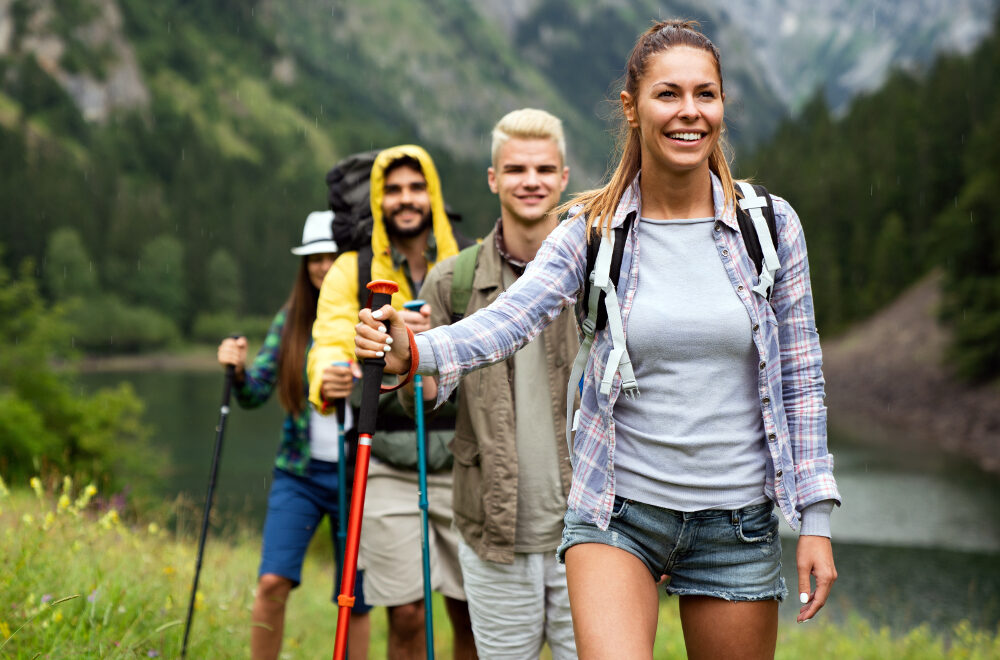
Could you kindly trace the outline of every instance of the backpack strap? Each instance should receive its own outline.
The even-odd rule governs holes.
[[[371,281],[371,269],[373,257],[373,251],[370,244],[361,246],[357,251],[357,292],[359,309],[363,309],[367,307],[371,294],[366,285]]]
[[[456,323],[464,317],[470,301],[475,269],[477,264],[481,243],[476,243],[461,250],[456,258],[453,273],[450,298],[451,306],[451,322]]]
[[[601,245],[601,236],[596,230],[587,243],[587,262],[585,274],[584,293],[581,299],[583,304],[583,310],[589,317],[590,310],[596,307],[595,331],[603,329],[607,324],[607,314],[604,308],[605,293],[600,291],[599,304],[594,305],[590,303],[591,291],[591,285],[598,252]],[[622,225],[612,230],[614,246],[610,264],[610,281],[616,285],[619,279],[622,260],[627,236],[634,221],[635,215],[634,212],[627,215]]]
[[[577,428],[578,421],[575,399],[576,394],[582,387],[582,378],[598,328],[599,316],[603,315],[612,338],[612,347],[600,385],[601,394],[609,395],[616,372],[621,374],[622,382],[622,392],[629,398],[639,397],[639,390],[627,351],[622,322],[615,285],[619,278],[625,242],[635,216],[634,212],[629,214],[621,227],[608,234],[602,233],[598,242],[595,236],[591,242],[598,243],[592,269],[587,270],[585,289],[587,315],[582,325],[584,337],[573,365],[567,388],[567,406],[566,435],[569,448],[569,456],[573,457],[572,434]],[[591,247],[588,243],[588,261]]]
[[[738,185],[743,196],[739,201],[738,219],[741,233],[749,255],[753,261],[759,275],[757,284],[751,289],[769,301],[772,295],[775,275],[781,266],[776,252],[777,232],[773,209],[773,203],[770,196],[764,187],[752,185],[743,181],[737,181]]]

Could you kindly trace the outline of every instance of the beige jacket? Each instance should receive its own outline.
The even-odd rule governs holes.
[[[455,435],[451,447],[454,457],[453,506],[455,522],[464,540],[483,560],[509,564],[513,562],[517,507],[518,467],[515,432],[515,403],[513,399],[513,358],[465,375],[460,386]],[[554,429],[562,429],[565,418],[567,382],[579,344],[578,331],[573,309],[568,308],[544,332]],[[502,259],[496,247],[494,229],[483,241],[479,253],[467,314],[491,304],[503,291]],[[451,288],[455,259],[451,258],[441,262],[429,273],[420,294],[432,306],[431,326],[451,324]],[[563,494],[568,495],[572,477],[571,463],[563,436],[557,433],[553,438],[558,450]]]

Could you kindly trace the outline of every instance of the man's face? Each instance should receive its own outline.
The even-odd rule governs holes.
[[[384,181],[382,208],[387,231],[391,236],[406,237],[416,236],[432,226],[431,208],[426,179],[421,172],[407,166],[400,166],[390,171]]]
[[[488,168],[488,180],[491,190],[498,195],[504,216],[524,224],[533,224],[539,222],[558,204],[561,194],[568,182],[569,168],[563,165],[556,142],[547,138],[513,138],[509,139],[499,150],[496,166]]]

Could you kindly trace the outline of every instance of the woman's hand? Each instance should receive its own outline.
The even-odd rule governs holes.
[[[360,323],[356,325],[356,355],[360,359],[385,357],[385,372],[396,374],[405,374],[410,370],[411,358],[406,327],[395,310],[388,304],[373,312],[368,309],[362,309],[359,313]]]
[[[359,379],[361,375],[357,363],[335,363],[326,367],[322,373],[321,380],[321,396],[327,401],[332,401],[349,397],[352,390],[354,377]]]
[[[245,365],[247,350],[247,341],[245,337],[231,338],[231,337],[223,340],[219,346],[217,352],[217,359],[221,366],[233,366],[235,369],[235,375],[238,380],[242,380],[244,375]]]
[[[806,595],[807,599],[802,605],[796,620],[800,623],[810,620],[825,604],[833,584],[837,578],[837,572],[834,564],[831,541],[828,537],[804,535],[799,537],[796,554],[800,603],[802,602],[801,595]],[[811,590],[810,575],[815,578],[816,586],[815,590]]]

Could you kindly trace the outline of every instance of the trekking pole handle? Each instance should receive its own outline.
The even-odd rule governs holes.
[[[384,358],[368,358],[364,360],[362,387],[362,405],[359,414],[357,428],[359,435],[366,434],[370,436],[374,434],[377,410],[377,403],[381,389],[381,381],[385,363]],[[370,298],[370,308],[376,310],[391,302],[392,295],[398,291],[398,285],[394,282],[387,280],[374,280],[366,286],[372,292]],[[370,405],[363,405],[368,402],[375,402]]]

